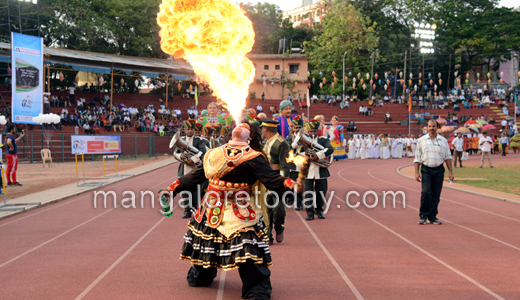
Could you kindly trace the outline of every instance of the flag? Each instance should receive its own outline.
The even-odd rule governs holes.
[[[409,93],[409,101],[408,110],[410,113],[412,106],[412,102],[411,93]]]
[[[195,98],[196,106],[198,106],[198,99],[197,86],[195,86],[195,97],[194,95]]]

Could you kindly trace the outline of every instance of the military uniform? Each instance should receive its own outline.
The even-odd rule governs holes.
[[[272,169],[279,172],[283,176],[287,176],[289,173],[288,165],[286,161],[289,149],[289,144],[276,132],[272,137],[263,141],[263,150]],[[282,195],[278,195],[278,205],[273,208],[269,208],[269,213],[270,223],[268,233],[270,240],[273,242],[272,233],[273,226],[277,234],[278,235],[282,236],[276,240],[281,242],[285,225],[285,219],[286,213],[285,206],[282,200]],[[279,125],[277,121],[269,119],[262,119],[261,127],[270,127],[275,128]],[[269,195],[268,200],[269,205],[274,205],[276,201],[275,196]]]
[[[293,163],[288,163],[289,175],[288,177],[296,181],[301,168]],[[290,134],[286,139],[286,141],[291,149],[293,149],[295,152],[299,145],[295,140],[295,136],[297,133],[292,130]],[[292,119],[292,127],[297,126],[302,126],[302,130],[309,125],[303,123],[303,119],[298,116]],[[303,198],[302,193],[297,193],[297,199],[290,199],[292,200],[291,205],[293,204],[294,200],[296,200],[296,210],[302,210],[302,202]]]
[[[190,137],[186,136],[182,137],[188,144],[194,147],[200,151],[198,155],[190,157],[194,164],[199,163],[202,159],[206,151],[206,145],[203,139],[195,136]],[[191,208],[198,208],[198,202],[201,199],[193,198],[203,192],[201,190],[200,192],[196,189],[192,191],[192,202],[190,206],[186,201],[190,201],[187,198],[183,200],[184,205],[186,205],[184,214],[183,218],[191,218]],[[192,171],[194,166],[187,165],[181,162],[178,168],[178,176],[180,177],[186,175]],[[183,123],[184,129],[195,128],[195,120],[189,119]]]
[[[304,202],[307,212],[307,220],[313,220],[315,213],[320,219],[324,219],[323,208],[328,187],[327,180],[330,176],[328,169],[317,165],[311,161],[308,174],[304,181],[305,183],[305,192],[314,191],[316,196],[316,206],[313,205],[311,196],[309,195],[305,198]],[[317,143],[326,148],[316,153],[319,159],[321,160],[333,154],[334,150],[328,138],[317,136],[309,137],[312,141]],[[319,129],[319,122],[313,120],[309,122],[309,129]]]

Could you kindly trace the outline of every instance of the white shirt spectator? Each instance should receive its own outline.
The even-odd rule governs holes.
[[[507,126],[507,122],[508,121],[504,120],[501,122],[501,126],[505,126],[503,127]]]
[[[453,139],[452,144],[455,150],[461,152],[463,151],[464,141],[464,139],[462,138],[457,137]]]
[[[72,86],[68,88],[70,95],[74,95],[75,91],[75,87]]]
[[[49,98],[46,96],[44,96],[43,100],[45,104],[49,104]]]
[[[263,111],[263,109],[261,105],[258,105],[256,109],[258,111]]]
[[[491,137],[487,136],[488,137],[483,137],[479,139],[479,144],[481,147],[481,151],[486,152],[490,152],[491,150],[491,146],[493,143]]]
[[[500,144],[509,144],[509,138],[506,136],[502,136],[500,139]]]
[[[83,126],[84,131],[85,130],[89,130],[90,128],[89,124],[87,123],[86,122]]]

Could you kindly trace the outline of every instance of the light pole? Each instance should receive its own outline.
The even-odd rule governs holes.
[[[346,56],[348,51],[345,51],[343,59],[343,90],[342,99],[344,102],[345,98],[345,58]]]

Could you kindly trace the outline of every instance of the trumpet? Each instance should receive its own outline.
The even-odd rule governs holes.
[[[295,152],[299,154],[301,153],[305,153],[310,156],[316,153],[325,149],[323,146],[313,141],[309,138],[303,134],[303,130],[300,130],[295,137],[295,141],[300,145]],[[319,166],[324,168],[328,168],[332,163],[334,158],[333,155],[331,155],[322,160],[316,161],[311,160],[311,162]]]
[[[176,148],[173,152],[174,158],[180,162],[190,165],[189,161],[191,157],[199,155],[200,151],[194,147],[190,145],[184,140],[180,138],[180,131],[173,136],[170,142],[169,148]],[[198,166],[202,163],[200,161],[193,166]]]

